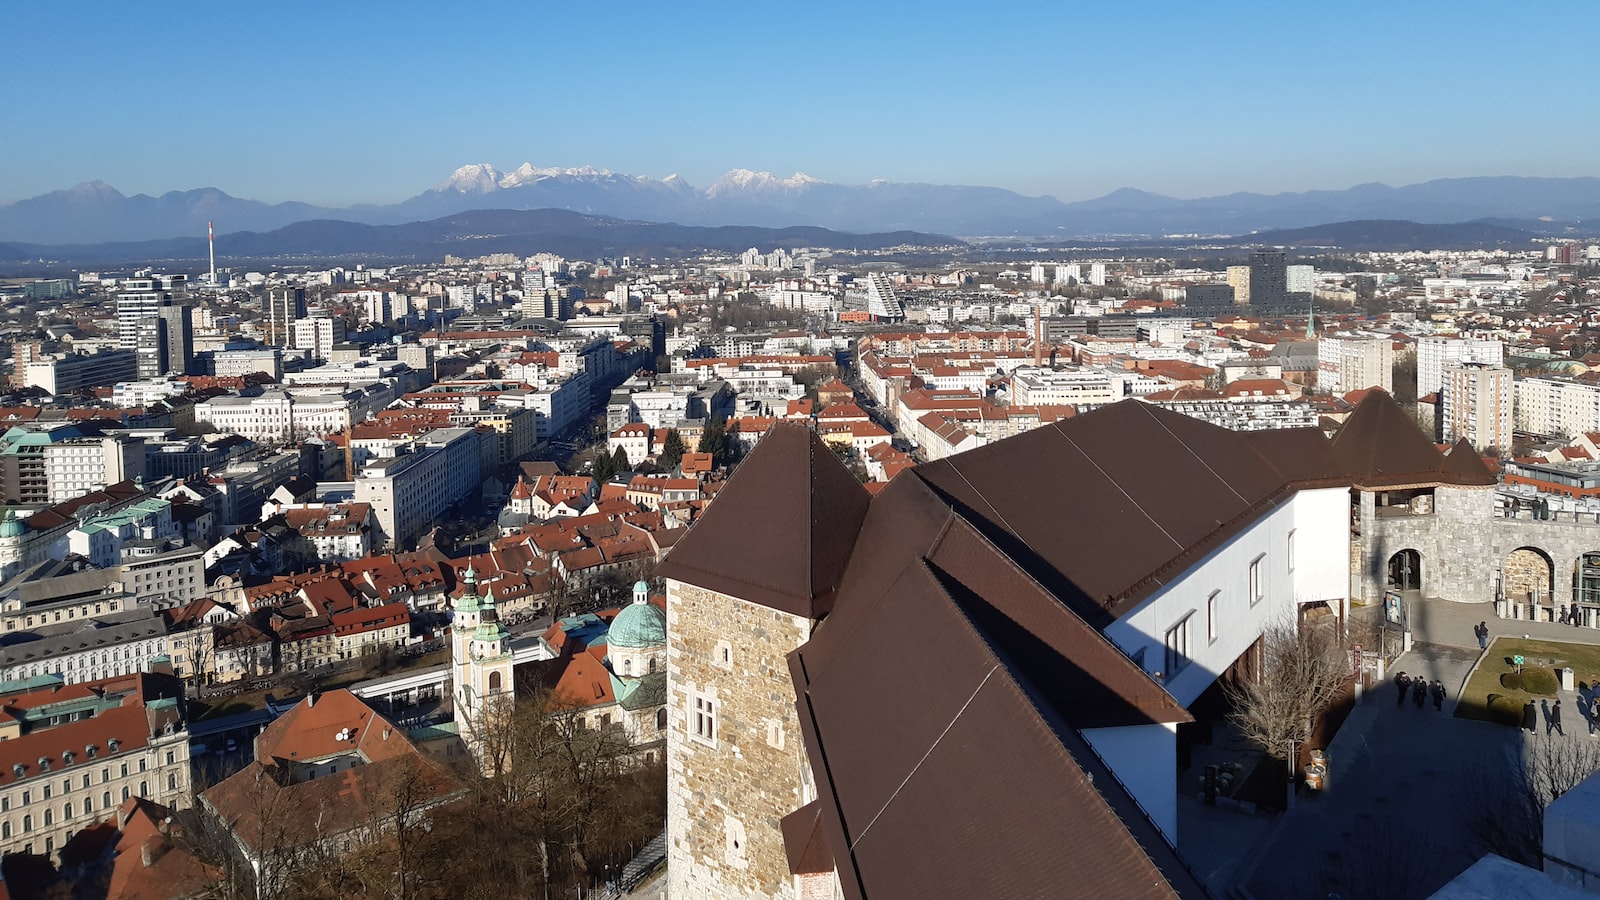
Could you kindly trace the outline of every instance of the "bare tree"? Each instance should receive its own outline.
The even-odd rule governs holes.
[[[1578,739],[1553,738],[1547,733],[1538,737],[1527,737],[1495,764],[1487,765],[1476,775],[1462,779],[1460,791],[1456,794],[1457,813],[1475,853],[1494,853],[1536,868],[1542,867],[1544,810],[1556,799],[1600,769],[1600,744]]]
[[[1317,718],[1337,700],[1349,675],[1350,663],[1341,645],[1338,628],[1332,623],[1299,625],[1287,615],[1268,623],[1262,633],[1261,664],[1256,680],[1225,684],[1224,689],[1233,708],[1230,718],[1243,736],[1292,770],[1296,747],[1310,739]]]

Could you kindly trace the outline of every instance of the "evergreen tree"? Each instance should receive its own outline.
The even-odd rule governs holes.
[[[671,429],[664,440],[661,450],[657,457],[657,462],[662,469],[670,471],[677,468],[686,449],[681,437],[677,429]]]
[[[712,454],[713,464],[721,464],[725,461],[727,454],[727,442],[724,422],[721,417],[714,417],[706,424],[697,447],[698,452]]]
[[[594,480],[598,483],[604,485],[616,473],[613,456],[600,449],[595,452],[592,462],[591,473]]]
[[[611,457],[611,466],[613,475],[631,471],[632,467],[624,446],[618,445]]]

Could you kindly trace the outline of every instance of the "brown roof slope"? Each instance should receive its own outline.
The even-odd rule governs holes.
[[[865,627],[835,628],[837,615],[790,658],[806,748],[820,783],[824,827],[846,896],[852,899],[1061,896],[1065,884],[1078,896],[1133,898],[1203,895],[1149,820],[1005,652],[995,650],[1004,643],[968,614],[975,594],[922,559],[911,559],[881,597],[861,598],[870,610]],[[840,614],[856,600],[848,583]]]
[[[1332,439],[1334,454],[1358,487],[1390,487],[1415,484],[1438,483],[1442,478],[1443,457],[1417,424],[1389,394],[1379,389],[1372,389],[1367,394]]]
[[[1498,482],[1482,457],[1465,437],[1458,440],[1444,456],[1443,470],[1449,481],[1458,485],[1491,486]]]
[[[691,529],[670,551],[656,573],[810,619],[829,612],[871,497],[816,434],[802,425],[777,423],[746,458]]]
[[[1157,589],[1260,514],[1262,508],[1287,496],[1286,478],[1264,460],[1241,434],[1132,399],[912,470],[1012,556],[1020,560],[1031,553],[1114,616]],[[1029,569],[1059,595],[1062,591],[1030,564]]]
[[[1333,451],[1333,444],[1319,428],[1294,428],[1290,429],[1268,429],[1241,433],[1247,442],[1289,481],[1299,487],[1309,487],[1349,485],[1349,477]]]

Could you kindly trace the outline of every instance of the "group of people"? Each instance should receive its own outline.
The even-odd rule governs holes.
[[[1480,650],[1487,649],[1490,632],[1485,620],[1480,622],[1478,625],[1474,626],[1474,632],[1479,644]]]
[[[1446,695],[1446,690],[1442,682],[1437,679],[1430,681],[1423,676],[1411,677],[1404,672],[1399,672],[1396,677],[1395,682],[1398,689],[1397,706],[1403,706],[1409,694],[1417,708],[1423,708],[1426,699],[1431,697],[1435,710],[1441,712]]]

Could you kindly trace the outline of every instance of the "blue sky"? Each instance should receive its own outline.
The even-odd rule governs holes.
[[[660,177],[676,172],[701,187],[735,166],[855,184],[873,179],[992,185],[1076,201],[1128,186],[1179,196],[1342,188],[1370,180],[1396,184],[1470,175],[1595,176],[1600,123],[1582,105],[1596,69],[1582,46],[1563,40],[1577,8],[1556,3],[961,3],[409,3],[133,3],[12,1],[0,5],[6,77],[0,78],[0,203],[99,178],[129,194],[213,186],[240,197],[330,204],[398,201],[441,181],[459,164],[591,166]]]

